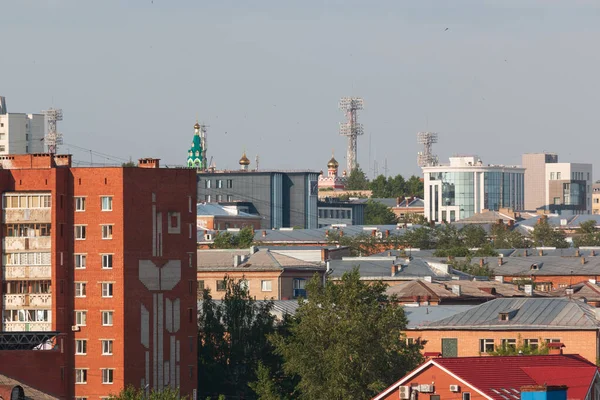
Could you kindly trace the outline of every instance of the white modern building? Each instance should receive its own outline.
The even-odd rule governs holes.
[[[478,156],[458,156],[450,158],[450,165],[439,165],[423,167],[425,204],[424,215],[429,221],[458,221],[486,210],[498,210],[502,208],[511,208],[515,210],[522,210],[524,205],[524,177],[525,169],[517,166],[491,165],[484,165]]]
[[[45,117],[43,114],[7,113],[5,98],[0,97],[0,154],[11,154],[44,153]]]

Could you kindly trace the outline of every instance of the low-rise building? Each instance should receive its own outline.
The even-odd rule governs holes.
[[[335,198],[328,197],[318,201],[318,228],[333,226],[363,225],[366,202],[357,200],[341,201]]]
[[[214,203],[201,203],[197,205],[197,224],[199,230],[226,230],[232,228],[237,229],[249,226],[256,230],[260,229],[262,219],[259,215],[254,215],[241,211],[236,207],[219,205]]]

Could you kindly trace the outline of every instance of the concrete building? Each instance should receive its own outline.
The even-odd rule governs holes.
[[[216,230],[239,229],[250,225],[254,229],[260,229],[262,219],[258,216],[241,211],[236,207],[210,203],[202,203],[197,205],[197,225],[199,229],[206,230]]]
[[[159,390],[167,386],[181,389],[182,394],[191,396],[197,387],[196,348],[197,323],[196,280],[196,188],[195,171],[191,169],[159,169],[159,160],[142,158],[138,168],[72,168],[70,155],[33,154],[0,156],[0,192],[2,196],[1,235],[3,254],[0,283],[2,323],[0,334],[14,335],[29,331],[48,334],[53,351],[5,352],[0,356],[0,372],[62,399],[99,399],[117,393],[126,385]]]
[[[522,156],[523,167],[525,167],[525,210],[532,210],[542,209],[557,212],[567,212],[575,214],[588,214],[592,212],[592,184],[593,180],[592,164],[572,163],[558,163],[558,155],[549,153],[529,153]]]
[[[261,215],[262,219],[261,228],[266,229],[286,227],[300,227],[308,229],[317,228],[318,224],[317,206],[319,173],[311,171],[278,171],[268,170],[260,171],[248,169],[249,160],[244,156],[240,160],[241,170],[235,171],[201,171],[197,173],[198,200],[205,203],[238,202],[252,202],[253,208],[249,213]]]
[[[318,201],[318,227],[320,228],[335,225],[364,225],[364,211],[366,207],[366,202],[362,201],[342,201],[332,198],[325,198],[324,201]]]
[[[595,182],[592,186],[592,214],[596,215],[600,214],[600,184],[596,183]]]
[[[457,221],[485,210],[498,210],[502,208],[511,208],[515,210],[522,210],[524,205],[524,168],[514,166],[494,165],[484,165],[479,157],[475,156],[450,157],[450,165],[423,166],[424,180],[425,204],[424,211],[425,217],[431,221]]]
[[[6,106],[6,101],[4,97],[0,97],[0,154],[14,154],[41,153],[44,151],[45,119],[44,115],[40,114],[8,113]]]

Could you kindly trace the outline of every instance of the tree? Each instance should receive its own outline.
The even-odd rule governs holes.
[[[384,175],[380,175],[370,182],[370,189],[372,192],[371,197],[378,198],[386,198],[391,197],[389,187],[388,181]]]
[[[564,233],[560,230],[556,230],[550,225],[545,217],[541,217],[536,224],[533,230],[532,235],[534,242],[537,247],[549,246],[559,248],[566,248],[570,245],[566,242]]]
[[[385,225],[396,224],[398,221],[396,215],[392,212],[390,208],[381,203],[372,200],[368,200],[365,209],[364,217],[365,219],[365,224],[370,225]]]
[[[256,381],[256,372],[259,360],[269,367],[279,359],[273,352],[273,348],[266,336],[276,332],[274,317],[271,313],[273,301],[257,302],[251,298],[245,285],[227,278],[225,282],[226,290],[223,300],[218,304],[213,300],[208,290],[204,290],[198,317],[199,330],[198,341],[198,360],[199,372],[198,376],[199,398],[224,394],[228,397],[245,398],[254,398],[253,392],[248,383]]]
[[[588,246],[596,246],[600,245],[600,234],[597,229],[595,220],[591,220],[580,223],[580,227],[576,236],[574,236],[573,241],[575,247]]]
[[[491,277],[494,275],[486,263],[482,265],[471,262],[471,256],[467,256],[464,260],[452,260],[449,265],[453,268],[459,271],[475,276],[482,276]]]
[[[460,230],[460,234],[463,240],[464,245],[469,248],[478,248],[483,246],[488,243],[487,234],[485,230],[481,226],[477,225],[470,224],[465,226]]]
[[[422,360],[418,345],[408,345],[402,333],[406,328],[407,320],[402,306],[397,304],[394,298],[388,298],[385,294],[386,286],[382,282],[368,283],[362,282],[357,268],[351,272],[345,273],[338,284],[327,279],[325,286],[316,276],[307,284],[308,300],[301,302],[290,329],[290,336],[286,338],[278,335],[272,336],[272,341],[284,359],[284,371],[289,375],[295,375],[299,377],[297,399],[369,399],[419,364]]]
[[[210,248],[219,249],[249,248],[252,244],[254,240],[254,232],[252,226],[245,226],[236,234],[228,231],[218,232],[214,239],[213,243]]]
[[[160,391],[150,390],[147,397],[144,388],[136,388],[132,386],[128,386],[122,390],[118,395],[112,395],[108,398],[111,400],[185,400],[189,398],[187,396],[181,397],[178,389],[174,389],[167,387]]]
[[[369,182],[365,174],[360,167],[360,166],[356,165],[358,166],[351,171],[346,183],[346,190],[368,190],[369,186]]]
[[[407,197],[406,184],[404,177],[399,174],[393,178],[388,178],[388,185],[389,189],[390,197]]]
[[[428,227],[423,226],[415,229],[411,229],[407,230],[401,238],[403,247],[423,249],[430,249],[434,248],[432,229]]]
[[[529,243],[525,239],[523,235],[517,231],[502,223],[492,225],[490,235],[492,238],[492,244],[494,248],[499,249],[505,249],[524,248],[529,247]]]
[[[412,196],[422,198],[424,197],[424,184],[421,178],[413,175],[409,179],[406,183],[406,192],[408,196]]]
[[[137,166],[134,162],[130,160],[130,161],[123,163],[122,162],[122,167],[137,167]]]

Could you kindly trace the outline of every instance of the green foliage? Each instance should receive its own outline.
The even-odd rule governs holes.
[[[504,224],[494,224],[491,229],[490,236],[491,234],[493,247],[497,249],[503,249],[524,248],[529,247],[529,243],[524,237],[524,236],[517,231]]]
[[[201,398],[223,394],[228,397],[255,398],[248,383],[256,381],[256,371],[260,360],[267,366],[276,365],[279,358],[273,354],[273,349],[266,336],[276,332],[275,320],[271,313],[273,302],[257,302],[251,298],[245,286],[226,277],[226,291],[223,299],[218,305],[212,298],[208,290],[203,291],[198,318],[199,329],[198,342],[198,355],[199,375],[198,380],[199,394]]]
[[[600,246],[600,233],[596,228],[596,220],[590,220],[580,223],[580,227],[577,235],[573,238],[573,242],[575,247],[588,246]]]
[[[134,163],[134,162],[130,160],[130,161],[124,163],[123,162],[121,166],[124,167],[137,167],[136,163]]]
[[[473,225],[466,225],[461,229],[460,233],[462,237],[462,241],[466,247],[471,248],[478,248],[483,246],[488,243],[487,234],[485,230],[479,225],[471,224]]]
[[[472,263],[471,256],[467,256],[464,260],[452,260],[449,265],[453,268],[459,271],[475,276],[481,276],[492,277],[493,275],[487,264],[481,265],[477,263]]]
[[[372,197],[377,198],[394,198],[398,197],[402,198],[409,197],[416,197],[423,198],[423,183],[419,177],[413,176],[406,182],[402,175],[386,178],[384,175],[380,175],[372,181],[371,180],[370,187],[372,193]]]
[[[334,283],[328,280],[325,285],[315,276],[307,286],[309,301],[302,301],[291,326],[289,336],[273,335],[272,341],[284,359],[284,371],[290,376],[299,376],[298,391],[294,399],[369,399],[419,364],[422,360],[418,345],[408,345],[402,333],[407,323],[403,308],[385,295],[386,286],[381,282],[369,284],[361,281],[358,269],[343,275],[340,283]]]
[[[372,254],[378,250],[378,245],[387,240],[385,239],[379,239],[369,234],[360,234],[352,237],[350,236],[341,236],[338,231],[330,230],[328,238],[328,242],[331,244],[338,244],[341,246],[345,246],[349,247],[352,256],[364,256]]]
[[[424,197],[424,183],[422,182],[420,177],[412,175],[406,183],[406,192],[410,196],[412,196],[422,198]]]
[[[520,337],[517,340],[517,345],[515,346],[506,345],[504,344],[500,346],[495,346],[495,350],[491,352],[486,353],[493,356],[503,356],[526,355],[546,355],[549,353],[549,349],[546,343],[542,341],[543,340],[538,338],[539,346],[531,346],[523,342]]]
[[[540,218],[536,224],[534,228],[532,233],[532,237],[536,247],[541,247],[546,246],[560,248],[566,248],[570,245],[566,242],[564,233],[561,230],[555,229],[549,224],[546,218]]]
[[[398,221],[396,216],[390,208],[381,203],[370,200],[368,200],[365,208],[365,212],[364,217],[366,225],[389,225],[396,224]]]
[[[346,190],[365,190],[369,189],[369,182],[365,174],[357,164],[357,167],[351,171],[346,183]]]
[[[121,391],[118,395],[110,395],[109,399],[112,400],[186,400],[189,398],[187,396],[181,397],[178,389],[174,389],[167,387],[160,391],[150,390],[147,397],[143,388],[136,388],[130,385],[123,389]]]
[[[422,214],[412,213],[406,213],[404,217],[399,220],[399,222],[416,224],[419,225],[427,225],[428,223],[427,219]]]
[[[225,249],[248,248],[251,246],[254,240],[254,232],[252,226],[244,226],[237,234],[227,231],[219,232],[215,237],[211,248],[216,249]]]
[[[434,248],[434,243],[433,238],[432,229],[428,227],[420,227],[415,229],[411,229],[405,232],[401,239],[402,241],[403,247],[425,249],[430,249]]]

